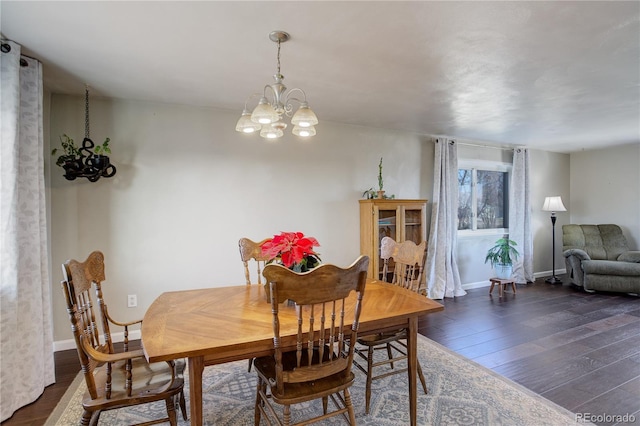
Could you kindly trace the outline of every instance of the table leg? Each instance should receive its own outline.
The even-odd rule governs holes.
[[[189,379],[190,401],[190,424],[196,426],[202,426],[203,422],[202,401],[202,378],[204,367],[204,361],[203,357],[188,357],[189,369]]]
[[[409,319],[409,324],[407,337],[408,369],[409,394],[410,410],[410,426],[417,426],[417,348],[417,336],[418,320],[416,316]]]

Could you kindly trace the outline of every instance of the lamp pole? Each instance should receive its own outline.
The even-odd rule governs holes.
[[[562,281],[555,276],[555,228],[556,220],[555,211],[551,211],[552,233],[552,267],[553,273],[552,271],[552,276],[546,279],[545,282],[552,284],[562,284]]]

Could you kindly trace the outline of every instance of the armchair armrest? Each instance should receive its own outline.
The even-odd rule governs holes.
[[[117,321],[110,316],[105,306],[105,314],[108,320],[115,325],[123,327],[127,327],[136,324],[141,324],[143,320],[141,319],[136,320],[128,322],[121,322]]]
[[[564,257],[569,259],[572,255],[573,256],[577,257],[579,261],[586,260],[591,260],[590,256],[583,250],[579,249],[570,249],[565,251],[564,252]]]
[[[143,320],[141,319],[128,322],[119,322],[114,319],[109,315],[107,307],[105,305],[104,310],[104,314],[108,321],[113,324],[124,328],[124,341],[123,339],[124,347],[124,351],[127,352],[129,347],[129,326],[136,324],[141,324]]]
[[[640,251],[628,251],[621,254],[620,255],[617,259],[619,261],[629,262],[636,263],[640,263]]]
[[[84,336],[80,336],[82,344],[83,349],[88,356],[96,361],[103,363],[111,363],[119,361],[125,361],[130,360],[136,358],[144,358],[144,353],[142,349],[131,351],[123,352],[112,354],[101,352],[93,348],[90,342]]]

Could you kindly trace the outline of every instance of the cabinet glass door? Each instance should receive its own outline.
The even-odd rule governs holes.
[[[422,210],[418,209],[405,209],[404,224],[404,242],[409,240],[419,244],[422,242],[423,229],[422,218]]]

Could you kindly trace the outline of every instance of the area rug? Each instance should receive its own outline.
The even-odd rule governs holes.
[[[417,416],[419,425],[480,425],[556,426],[576,424],[575,415],[567,410],[478,364],[455,353],[437,343],[418,335],[418,354],[426,379],[429,393],[425,395],[418,381],[418,405]],[[248,372],[245,360],[206,368],[203,377],[203,415],[205,425],[252,425],[254,418],[254,405],[256,378],[255,372]],[[359,425],[393,426],[409,424],[408,380],[406,374],[397,374],[373,382],[370,414],[365,415],[365,376],[355,367],[356,381],[350,390]],[[66,426],[78,424],[82,413],[81,400],[86,387],[80,373],[47,421],[46,425]],[[155,403],[132,408],[115,410],[102,413],[100,420],[101,426],[119,426],[142,422],[162,417],[165,413],[164,403]],[[291,407],[293,413],[306,415],[322,408],[318,401]],[[325,425],[344,424],[344,420],[339,417],[320,423]],[[179,425],[184,426],[188,425],[179,414]],[[188,405],[188,383],[185,390]]]

